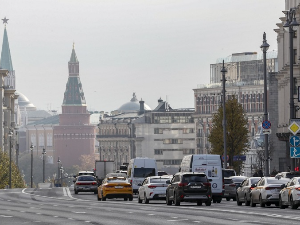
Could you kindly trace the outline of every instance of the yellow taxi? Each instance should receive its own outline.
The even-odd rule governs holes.
[[[98,192],[97,197],[98,201],[106,201],[106,199],[119,198],[123,198],[125,202],[126,200],[132,201],[133,199],[133,190],[131,185],[127,178],[123,177],[106,177],[98,188]]]

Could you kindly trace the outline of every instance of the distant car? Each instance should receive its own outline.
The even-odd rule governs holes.
[[[174,175],[169,185],[166,190],[166,205],[172,205],[172,201],[176,206],[180,206],[180,202],[197,202],[197,205],[202,205],[203,201],[207,207],[211,205],[212,197],[211,185],[205,173],[187,172],[179,172]]]
[[[140,186],[138,190],[138,203],[142,203],[144,200],[145,204],[148,204],[150,200],[165,200],[166,198],[166,190],[168,186],[167,181],[170,181],[173,176],[153,176],[151,177],[147,177]]]
[[[106,201],[106,199],[119,198],[123,198],[125,202],[126,200],[132,201],[133,199],[133,190],[131,185],[126,177],[122,176],[118,177],[116,176],[114,177],[106,177],[98,188],[98,193],[97,197],[98,201]]]
[[[97,182],[95,177],[94,176],[86,175],[81,175],[83,176],[78,176],[74,184],[74,193],[77,194],[80,192],[94,192],[94,194],[97,194]]]
[[[294,177],[288,182],[280,192],[279,201],[279,207],[282,209],[287,208],[285,207],[291,206],[292,209],[297,209],[300,205],[300,177]]]
[[[234,202],[236,199],[236,185],[231,178],[224,178],[224,197],[222,198],[226,198],[227,201],[230,201],[230,199],[233,199]]]
[[[222,169],[222,172],[223,178],[234,176],[236,176],[236,171],[233,169]]]
[[[168,173],[164,171],[158,171],[158,176],[168,175]]]
[[[246,179],[248,178],[244,176],[232,176],[228,178],[231,178],[236,185],[236,189],[240,187],[241,183]]]
[[[250,177],[246,179],[241,183],[241,184],[236,191],[236,197],[237,205],[242,205],[242,203],[245,203],[246,206],[250,206],[250,194],[251,190],[255,187],[251,187],[251,185],[255,184],[262,178],[258,177]]]
[[[282,178],[288,178],[290,179],[294,177],[300,177],[300,172],[296,171],[293,171],[289,172],[281,172],[275,175],[275,178],[279,179]]]
[[[269,206],[272,204],[276,204],[274,205],[279,206],[279,194],[282,188],[283,188],[282,185],[287,183],[290,179],[286,178],[276,179],[278,178],[270,177],[262,177],[258,182],[255,186],[255,184],[250,187],[254,187],[250,194],[250,207],[254,207],[259,203],[261,207]]]

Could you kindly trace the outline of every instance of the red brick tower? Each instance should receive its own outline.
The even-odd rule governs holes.
[[[80,165],[79,157],[82,155],[94,154],[95,138],[95,127],[90,124],[90,115],[87,109],[86,103],[79,75],[79,63],[73,46],[71,57],[68,64],[69,70],[69,75],[63,102],[62,107],[62,114],[59,115],[59,125],[54,127],[54,146],[55,154],[54,163],[59,157],[64,167],[70,167],[74,165]]]

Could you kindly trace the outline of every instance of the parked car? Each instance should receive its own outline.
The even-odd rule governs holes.
[[[254,187],[251,187],[251,185],[256,184],[262,178],[258,177],[249,177],[251,178],[247,178],[241,183],[240,187],[237,188],[236,193],[236,197],[237,205],[241,206],[243,202],[247,206],[251,205],[250,204],[250,193]]]
[[[171,206],[173,202],[176,206],[180,205],[180,202],[197,202],[197,205],[202,205],[203,201],[207,207],[211,205],[212,196],[211,184],[207,177],[205,173],[183,172],[179,172],[174,175],[168,186],[166,190],[166,204]]]
[[[94,192],[94,194],[97,194],[97,182],[95,177],[90,175],[81,175],[83,176],[78,176],[74,184],[74,193],[77,194],[80,192]]]
[[[123,198],[126,202],[129,198],[129,202],[133,200],[133,190],[129,180],[120,173],[120,177],[106,177],[98,188],[98,193],[97,197],[98,201],[106,201],[106,199],[119,198]]]
[[[167,181],[170,181],[173,176],[153,176],[151,177],[146,177],[142,184],[139,184],[138,195],[138,203],[142,203],[144,200],[145,204],[148,204],[150,200],[165,200],[166,198],[166,190],[168,186]]]
[[[279,179],[282,178],[288,178],[290,179],[294,177],[300,177],[300,172],[296,171],[293,171],[289,172],[281,172],[275,175],[275,178]]]
[[[231,178],[236,185],[236,189],[240,187],[241,183],[246,179],[248,178],[244,176],[232,176],[228,178]]]
[[[294,177],[288,182],[280,192],[279,197],[279,207],[282,209],[287,208],[285,207],[291,206],[292,209],[297,209],[300,205],[300,177]]]
[[[269,206],[272,204],[276,204],[274,205],[279,206],[279,194],[282,188],[283,188],[282,185],[287,183],[290,179],[286,178],[276,179],[278,178],[270,177],[263,177],[258,181],[257,185],[254,184],[250,186],[254,188],[253,189],[250,194],[250,207],[254,207],[259,203],[261,207]]]
[[[236,199],[236,185],[231,178],[224,178],[224,197],[222,198],[226,198],[227,201],[230,201],[230,199],[233,199],[234,202]]]

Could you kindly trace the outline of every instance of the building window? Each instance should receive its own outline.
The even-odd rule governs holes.
[[[163,150],[161,149],[155,149],[154,152],[155,155],[163,155]]]
[[[163,134],[163,129],[159,128],[154,128],[154,134]]]
[[[184,130],[183,128],[183,133],[186,134],[190,133],[194,133],[194,129],[190,128],[185,128]]]
[[[182,150],[183,154],[195,154],[195,150],[193,149],[184,149]]]

